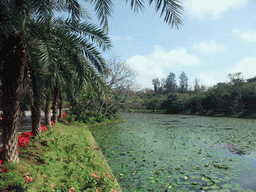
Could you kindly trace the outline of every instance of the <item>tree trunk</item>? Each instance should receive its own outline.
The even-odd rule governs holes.
[[[59,91],[57,86],[54,87],[53,96],[53,101],[52,105],[53,115],[53,122],[56,123],[58,122],[57,112],[58,100],[59,95]]]
[[[63,115],[62,111],[63,107],[62,100],[62,95],[63,94],[59,93],[59,119],[62,119],[63,118],[62,114]]]
[[[12,34],[1,42],[2,46],[3,46],[1,54],[2,64],[2,93],[3,91],[2,100],[3,119],[2,121],[3,131],[2,135],[3,143],[3,160],[8,161],[19,162],[18,149],[18,132],[20,109],[20,104],[22,100],[24,92],[23,86],[24,70],[26,62],[26,52],[25,47],[23,43],[23,37],[22,33],[18,34]]]
[[[32,116],[31,114],[32,126],[32,130],[35,136],[41,136],[41,102],[39,93],[39,89],[38,85],[36,81],[36,78],[34,73],[31,73],[32,82],[31,101],[31,110]]]
[[[45,123],[47,127],[50,127],[51,126],[51,122],[50,109],[50,94],[47,93],[46,98],[45,114]]]

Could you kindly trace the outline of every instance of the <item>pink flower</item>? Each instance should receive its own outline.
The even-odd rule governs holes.
[[[98,177],[96,174],[91,173],[91,177],[92,175],[93,177],[101,179],[99,175]]]
[[[48,139],[46,139],[46,142],[50,140]]]
[[[51,140],[54,141],[54,138],[52,136]]]
[[[49,154],[49,151],[47,151],[45,152]]]
[[[87,150],[90,150],[89,146],[88,148],[87,146]]]
[[[69,192],[73,192],[74,190],[74,188],[72,186],[69,190]]]
[[[102,164],[98,163],[99,166],[102,166],[100,165]]]
[[[24,181],[28,183],[31,182],[33,179],[33,177],[29,177],[27,176],[23,178],[27,181]]]
[[[94,157],[98,157],[95,155],[94,153]]]
[[[52,188],[56,186],[56,185],[53,184],[49,186],[53,187]]]
[[[106,173],[107,176],[110,180],[110,176],[109,173]]]
[[[72,178],[77,178],[75,176]]]

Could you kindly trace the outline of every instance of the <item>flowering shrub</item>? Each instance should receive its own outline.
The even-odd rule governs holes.
[[[23,133],[22,134],[18,136],[18,148],[25,147],[27,147],[28,141],[31,141],[30,137],[33,137],[34,135],[33,131],[29,131],[31,132]],[[48,130],[46,127],[47,126],[41,126],[41,132],[44,131],[44,132]],[[32,177],[30,178],[26,177],[26,182],[28,182],[32,181],[33,178]],[[1,170],[4,174],[9,171],[6,169],[0,169],[0,172]],[[2,165],[4,161],[1,158],[0,161],[0,166]],[[51,122],[52,126],[54,123],[52,120]],[[0,153],[3,153],[3,150],[0,150]],[[18,154],[21,154],[20,150],[19,152],[18,150]],[[53,142],[53,137],[52,140]]]
[[[41,126],[41,133],[43,131],[44,132],[48,130],[46,126]]]
[[[0,170],[1,171],[5,174],[7,171],[8,173],[8,170],[4,168]]]

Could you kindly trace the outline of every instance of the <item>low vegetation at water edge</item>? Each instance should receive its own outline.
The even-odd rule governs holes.
[[[87,191],[85,192],[94,191],[118,191],[117,184],[115,183],[115,179],[112,173],[86,125],[81,123],[69,126],[60,123],[55,125],[49,130],[45,129],[41,137],[35,137],[22,147],[20,147],[20,162],[18,163],[9,162],[3,163],[0,167],[1,172],[0,175],[0,189],[8,191]]]

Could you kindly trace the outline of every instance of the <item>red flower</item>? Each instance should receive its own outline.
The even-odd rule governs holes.
[[[0,167],[1,165],[4,161],[1,159],[0,160]]]
[[[4,152],[2,151],[4,150],[0,150],[0,153]]]
[[[7,171],[8,173],[8,170],[4,168],[0,170],[1,171],[3,171],[4,175]]]
[[[87,150],[90,150],[89,146],[88,148],[87,146]]]
[[[51,124],[52,126],[54,123],[52,119]]]
[[[63,113],[62,117],[63,116],[64,118],[67,114],[68,113]]]
[[[49,154],[49,151],[47,151],[45,152]]]
[[[21,154],[20,150],[19,152],[18,150],[18,154]]]
[[[48,130],[46,126],[41,126],[41,133],[43,131],[44,132]]]
[[[69,190],[69,192],[73,192],[74,190],[74,188],[72,186]]]

